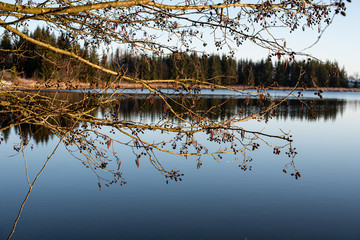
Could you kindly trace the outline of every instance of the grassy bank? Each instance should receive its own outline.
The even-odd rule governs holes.
[[[107,85],[103,84],[105,83],[93,84],[76,81],[60,82],[46,82],[38,80],[28,79],[17,77],[13,77],[10,72],[2,72],[0,75],[1,82],[0,84],[0,88],[23,90],[63,90],[86,89],[103,88]],[[144,88],[142,84],[130,83],[124,81],[111,84],[111,88],[132,89],[142,89]],[[314,90],[346,92],[360,92],[360,88],[338,88],[323,87],[319,88],[308,88],[305,90]],[[157,88],[171,88],[175,87],[171,84],[158,83],[150,84],[150,86]],[[224,86],[224,89],[254,89],[254,87],[238,85],[232,86]],[[279,87],[275,89],[284,90],[293,90],[292,88],[286,87]],[[212,87],[208,85],[199,85],[199,87],[203,89],[208,89]],[[303,90],[299,88],[298,90]]]

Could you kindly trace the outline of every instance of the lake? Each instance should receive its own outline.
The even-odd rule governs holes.
[[[105,173],[94,172],[77,159],[61,143],[40,175],[22,208],[29,189],[22,152],[14,149],[19,147],[18,128],[3,133],[0,148],[0,239],[7,239],[12,230],[20,209],[22,211],[11,239],[186,239],[360,239],[360,160],[359,156],[360,112],[360,93],[325,92],[321,100],[312,92],[305,92],[303,97],[311,100],[317,115],[316,119],[312,118],[309,110],[293,98],[278,109],[277,115],[267,121],[249,121],[241,123],[241,127],[253,131],[263,131],[270,134],[291,131],[293,145],[298,153],[292,163],[302,176],[295,177],[290,159],[283,152],[279,155],[273,154],[273,149],[263,144],[255,151],[249,151],[246,166],[232,154],[226,155],[219,162],[210,156],[201,158],[200,163],[197,157],[183,157],[162,153],[157,154],[159,164],[164,168],[180,172],[176,181],[167,178],[145,157],[138,159],[132,149],[125,145],[116,145],[115,154],[121,161],[122,179],[106,188],[107,179],[113,177]],[[44,129],[30,139],[24,153],[31,183],[60,140]],[[122,100],[118,115],[126,121],[157,122],[163,109],[158,99],[152,105],[141,94],[135,98]],[[241,97],[233,97],[214,117],[226,119],[232,117],[245,100]],[[203,98],[207,105],[215,104],[229,95],[226,91],[204,91]],[[148,140],[168,139],[173,136],[155,133],[144,136]],[[244,114],[259,110],[250,104]],[[103,117],[106,112],[106,108],[98,110],[97,115]],[[199,135],[198,142],[206,141],[205,136]],[[104,133],[109,133],[110,129],[103,128]],[[119,162],[112,162],[115,168]],[[208,149],[214,147],[209,142]],[[273,96],[280,95],[272,91]]]

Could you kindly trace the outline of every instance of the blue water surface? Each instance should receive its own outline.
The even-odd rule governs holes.
[[[266,123],[253,121],[246,122],[240,126],[254,131],[263,129],[269,133],[279,133],[280,129],[284,131],[291,131],[298,154],[295,159],[296,167],[302,175],[298,180],[282,170],[290,160],[283,152],[278,156],[272,153],[272,148],[261,146],[259,150],[251,152],[252,162],[252,170],[242,171],[239,166],[240,162],[217,162],[211,157],[202,158],[202,167],[198,169],[196,158],[186,158],[158,153],[159,160],[165,168],[180,170],[184,175],[181,182],[170,181],[168,185],[164,176],[160,174],[146,158],[140,159],[138,169],[133,153],[124,146],[118,148],[118,155],[122,161],[121,172],[128,183],[123,186],[116,184],[99,189],[97,176],[79,161],[73,158],[62,144],[37,181],[26,203],[13,235],[11,239],[198,239],[360,239],[360,160],[359,156],[360,112],[360,93],[323,93],[324,98],[346,99],[343,108],[332,118],[319,117],[316,121],[303,118],[275,118]],[[11,231],[21,205],[29,189],[26,176],[23,155],[13,150],[15,143],[20,141],[13,128],[8,139],[0,144],[0,239],[6,239]],[[31,181],[39,171],[59,140],[55,137],[46,143],[34,143],[33,149],[27,147],[25,151]],[[233,161],[235,157],[231,155],[224,157],[223,161]],[[162,135],[145,136],[149,139],[162,137]]]

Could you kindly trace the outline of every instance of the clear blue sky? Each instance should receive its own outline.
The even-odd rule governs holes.
[[[357,72],[360,74],[360,0],[352,0],[352,3],[347,3],[347,14],[345,18],[339,14],[336,16],[332,24],[327,28],[319,42],[310,49],[306,50],[306,52],[324,61],[329,60],[338,62],[340,67],[344,67],[348,74],[351,75]],[[297,32],[284,36],[287,40],[287,46],[292,48],[294,50],[300,51],[312,45],[317,39],[317,31],[311,31],[307,30],[304,32],[300,30]],[[246,44],[238,49],[236,55],[237,58],[247,58],[256,60],[266,58],[268,54],[268,52],[250,44]]]

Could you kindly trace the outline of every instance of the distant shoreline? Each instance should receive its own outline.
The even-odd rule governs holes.
[[[13,89],[25,91],[28,90],[82,90],[102,88],[106,85],[103,84],[93,85],[89,83],[75,82],[70,82],[69,84],[61,83],[41,83],[34,80],[21,78],[18,77],[11,81],[7,80],[1,80],[0,88]],[[305,91],[317,91],[321,90],[325,92],[360,92],[360,88],[340,88],[322,87],[317,88],[306,88]],[[143,85],[134,83],[125,83],[117,83],[112,85],[111,88],[130,89],[144,89]],[[216,88],[219,89],[229,89],[242,90],[259,89],[259,87],[249,86],[236,85],[232,86],[224,86],[224,88]],[[156,83],[152,84],[148,84],[153,87],[166,89],[166,88],[170,89],[174,88],[172,84]],[[295,90],[290,87],[279,87],[277,88],[270,88],[276,90]],[[205,85],[199,85],[199,89],[211,89],[211,86]],[[298,88],[294,91],[299,91],[303,90],[303,88]]]

